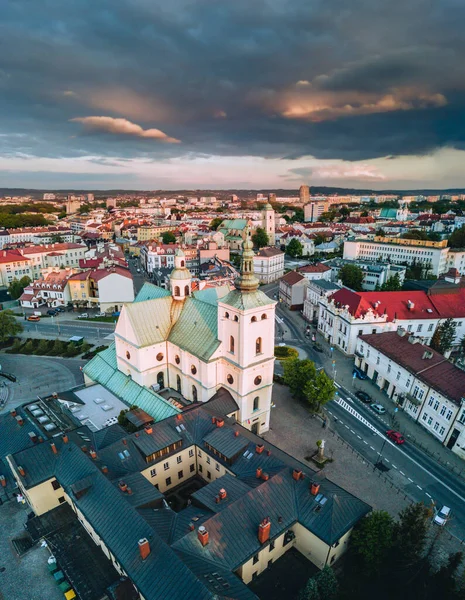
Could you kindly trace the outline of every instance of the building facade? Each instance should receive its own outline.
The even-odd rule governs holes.
[[[267,247],[268,248],[263,248],[254,255],[254,273],[258,280],[263,284],[271,283],[281,278],[284,273],[284,253],[277,248]]]

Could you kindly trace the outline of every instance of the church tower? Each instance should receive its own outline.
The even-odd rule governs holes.
[[[235,399],[239,407],[238,421],[247,428],[258,434],[266,432],[269,428],[274,362],[275,301],[259,290],[259,283],[254,274],[252,243],[250,237],[250,230],[247,225],[245,232],[246,236],[243,246],[240,274],[235,283],[235,288],[218,303],[218,337],[222,344],[222,358],[219,368],[218,384],[226,388]]]
[[[269,202],[265,206],[262,212],[262,227],[266,232],[268,236],[269,240],[269,245],[274,247],[275,243],[275,212],[273,208]]]
[[[191,295],[192,287],[192,276],[186,265],[186,258],[184,253],[181,249],[177,249],[175,253],[175,267],[170,275],[170,290],[174,300],[183,300]]]

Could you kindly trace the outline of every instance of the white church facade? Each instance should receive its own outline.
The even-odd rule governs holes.
[[[170,291],[152,286],[149,299],[136,298],[136,302],[123,306],[115,332],[116,363],[119,371],[141,386],[154,389],[172,388],[190,402],[206,402],[221,388],[227,389],[239,407],[235,417],[242,425],[261,435],[269,429],[274,363],[275,302],[258,289],[259,283],[253,272],[253,251],[248,230],[242,253],[241,274],[232,290],[227,286],[192,292],[191,275],[185,265],[185,257],[181,249],[176,252],[175,267],[170,277]]]

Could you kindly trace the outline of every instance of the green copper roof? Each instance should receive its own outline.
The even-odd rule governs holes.
[[[220,226],[220,229],[237,229],[241,230],[245,228],[248,222],[246,219],[227,219],[222,222]]]
[[[153,417],[155,421],[160,421],[179,412],[180,411],[163,398],[151,390],[139,385],[130,378],[117,369],[116,352],[116,348],[114,344],[107,349],[99,353],[83,367],[83,373],[94,382],[99,383],[124,402],[129,406],[136,405]]]
[[[168,296],[170,296],[170,292],[167,290],[158,286],[146,282],[141,289],[135,298],[134,302],[142,302],[148,300],[156,299]]]
[[[230,287],[227,285],[224,285],[211,288],[206,288],[202,290],[193,293],[193,297],[206,303],[216,306],[219,300],[226,296],[230,291]]]
[[[146,347],[166,340],[172,325],[172,309],[173,299],[169,296],[143,302],[127,304],[124,307],[122,313],[123,318],[127,318],[134,332],[139,347]]]
[[[216,350],[220,344],[218,339],[217,322],[218,307],[190,296],[185,302],[180,316],[171,331],[168,340],[183,349],[204,360],[208,360]]]
[[[244,292],[236,289],[230,292],[221,300],[221,303],[240,310],[246,310],[256,308],[263,306],[268,306],[276,304],[276,302],[270,298],[263,292],[259,290],[252,292]]]

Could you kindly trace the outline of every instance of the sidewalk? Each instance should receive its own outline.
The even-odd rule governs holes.
[[[442,465],[465,480],[465,462],[450,450],[444,446],[399,407],[399,411],[393,412],[396,407],[393,401],[370,380],[353,379],[354,358],[346,356],[338,350],[334,350],[331,357],[330,346],[323,336],[317,333],[317,340],[324,349],[324,353],[320,353],[318,357],[329,377],[335,375],[335,380],[350,393],[362,390],[369,394],[375,402],[382,404],[386,409],[386,420],[391,427],[399,431],[412,443],[416,445]],[[305,340],[303,332],[307,324],[298,312],[286,311],[285,315],[302,334],[302,344],[307,344],[311,347],[309,340]],[[287,337],[293,337],[289,333]],[[312,332],[316,331],[312,327]]]

